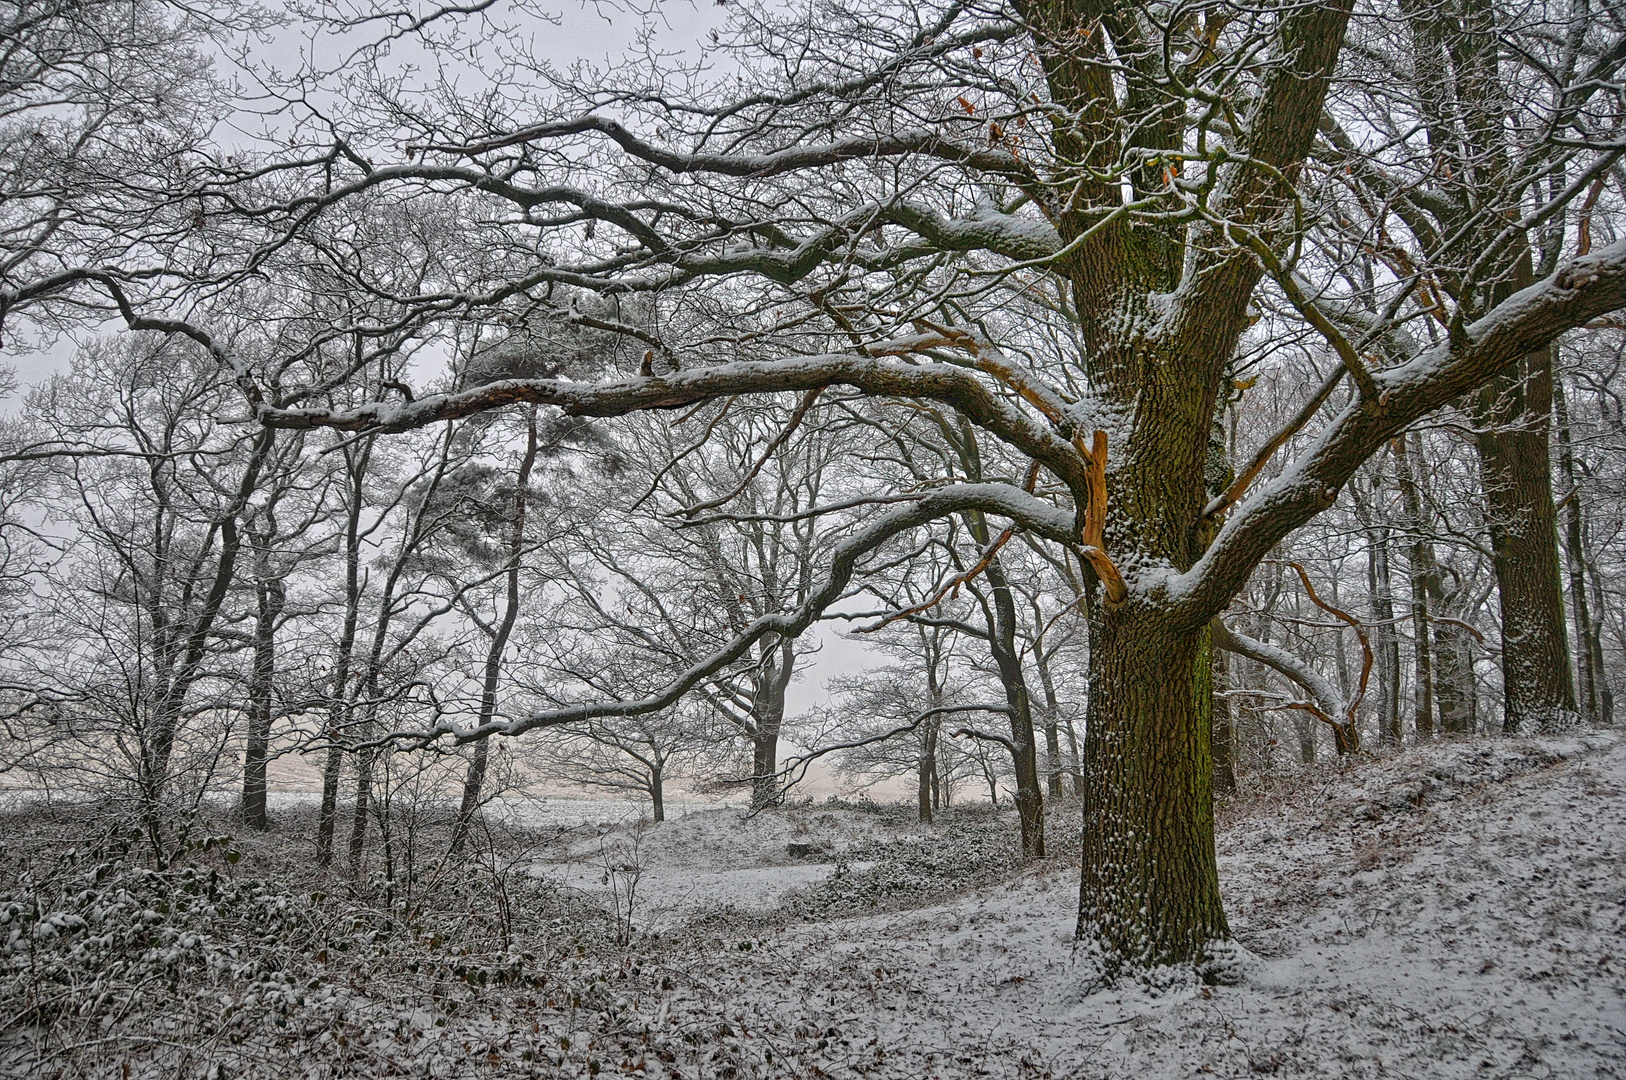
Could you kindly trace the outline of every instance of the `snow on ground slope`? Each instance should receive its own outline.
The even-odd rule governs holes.
[[[1290,1075],[1340,1077],[1617,1077],[1626,1069],[1626,742],[1609,732],[1561,740],[1495,740],[1442,745],[1371,762],[1232,809],[1221,825],[1221,872],[1235,933],[1257,957],[1243,984],[1232,987],[1179,986],[1155,995],[1136,987],[1101,988],[1070,940],[1076,905],[1075,873],[1058,864],[926,909],[853,920],[788,925],[746,955],[716,952],[660,1011],[660,1025],[727,1016],[770,1043],[783,1031],[776,1066],[741,1069],[758,1075],[1158,1077]]]
[[[615,889],[625,895],[629,871],[637,870],[635,906],[641,930],[666,927],[700,910],[723,907],[762,914],[784,901],[790,892],[825,881],[835,869],[831,858],[861,842],[877,838],[913,836],[920,832],[909,814],[896,807],[814,804],[755,814],[733,807],[701,811],[655,825],[644,822],[599,830],[572,843],[562,858],[533,867],[536,876],[583,891],[607,904],[615,904]]]
[[[1219,840],[1222,881],[1236,936],[1254,957],[1240,986],[1101,984],[1087,954],[1073,945],[1077,860],[1020,865],[1012,812],[964,807],[925,828],[905,808],[801,807],[747,817],[735,810],[699,814],[654,828],[574,827],[510,849],[522,862],[460,863],[468,876],[409,878],[420,890],[400,903],[308,867],[297,832],[261,835],[230,856],[163,871],[61,851],[78,818],[14,821],[13,883],[0,868],[0,940],[13,951],[0,973],[0,1076],[345,1080],[367,1077],[719,1080],[1226,1077],[1595,1079],[1626,1074],[1626,732],[1559,739],[1483,740],[1437,745],[1284,778],[1223,810]],[[1075,805],[1058,807],[1051,823],[1053,846],[1064,851]],[[623,906],[628,875],[640,878],[630,925]],[[576,877],[582,891],[546,885]]]

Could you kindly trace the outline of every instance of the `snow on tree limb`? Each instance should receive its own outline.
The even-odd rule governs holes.
[[[1261,559],[1281,538],[1332,504],[1353,472],[1389,439],[1430,412],[1478,386],[1524,354],[1542,348],[1564,332],[1626,306],[1626,240],[1571,260],[1549,277],[1513,294],[1463,331],[1460,341],[1449,340],[1421,352],[1408,363],[1374,374],[1379,395],[1348,403],[1305,453],[1243,503],[1191,570],[1182,576],[1171,596],[1199,626],[1221,610]]]
[[[973,510],[1008,518],[1021,528],[1062,544],[1073,538],[1073,515],[1008,483],[958,484],[922,494],[912,505],[893,510],[869,521],[834,548],[830,567],[825,577],[802,604],[790,611],[769,613],[755,619],[723,647],[694,664],[660,690],[636,700],[590,702],[544,710],[510,721],[497,721],[478,728],[464,728],[446,721],[424,730],[398,730],[371,741],[368,746],[400,741],[424,745],[446,736],[460,743],[498,734],[517,735],[527,731],[596,719],[642,715],[672,706],[687,692],[741,660],[757,642],[771,635],[788,639],[800,634],[844,594],[860,562],[892,537],[947,516]]]

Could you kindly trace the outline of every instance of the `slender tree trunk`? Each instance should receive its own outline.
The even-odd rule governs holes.
[[[649,792],[652,803],[652,818],[655,823],[665,822],[664,804],[663,766],[658,763],[650,767],[650,781]]]
[[[1064,729],[1067,735],[1071,757],[1070,769],[1073,779],[1074,797],[1082,800],[1087,792],[1082,765],[1082,756],[1075,728],[1070,718],[1063,717]]]
[[[1379,511],[1377,507],[1364,507],[1366,522],[1371,627],[1368,632],[1375,659],[1377,722],[1380,745],[1399,746],[1402,740],[1400,708],[1400,663],[1388,552],[1390,528],[1376,516]]]
[[[1231,936],[1219,893],[1214,843],[1210,714],[1201,703],[1212,698],[1201,628],[1171,626],[1165,613],[1126,606],[1118,610],[1103,610],[1092,629],[1089,711],[1085,734],[1086,786],[1079,936],[1101,942],[1117,960],[1143,966],[1195,962],[1200,970],[1224,958],[1214,947]]]
[[[1436,663],[1437,695],[1441,732],[1450,735],[1472,735],[1477,727],[1477,702],[1471,638],[1467,630],[1455,622],[1442,618],[1434,621],[1434,651]]]
[[[1301,764],[1309,765],[1315,762],[1317,754],[1316,736],[1318,723],[1302,712],[1294,711],[1293,720]],[[1294,617],[1297,619],[1303,617],[1300,608],[1301,598],[1297,592],[1293,593]],[[1261,640],[1269,640],[1261,636]]]
[[[1413,654],[1415,671],[1414,723],[1419,741],[1431,739],[1435,732],[1435,681],[1431,637],[1430,602],[1438,600],[1441,592],[1438,566],[1426,531],[1421,496],[1413,466],[1415,436],[1409,441],[1403,435],[1390,443],[1396,465],[1405,529],[1409,536],[1408,557]]]
[[[1552,408],[1552,351],[1545,349],[1524,356],[1518,369],[1493,379],[1476,397],[1476,425],[1487,518],[1500,603],[1505,732],[1562,729],[1573,722],[1576,706],[1567,647],[1563,595],[1549,457],[1549,427]]]
[[[1009,710],[1010,742],[1016,785],[1015,804],[1018,812],[1023,857],[1042,858],[1045,854],[1043,796],[1037,760],[1037,751],[1030,696],[1016,642],[1016,616],[1014,599],[1000,559],[996,555],[990,558],[985,573],[989,587],[984,608],[987,618],[990,652],[1000,678]],[[978,515],[972,515],[972,535],[985,550],[992,538],[985,521]]]
[[[1567,405],[1561,381],[1555,378],[1553,385],[1553,405],[1558,439],[1560,472],[1565,490],[1562,500],[1564,512],[1566,558],[1568,565],[1570,603],[1575,627],[1577,650],[1578,702],[1587,720],[1596,723],[1600,716],[1598,688],[1602,673],[1601,659],[1593,650],[1596,639],[1587,597],[1585,535],[1577,469],[1575,463]]]
[[[372,812],[372,773],[380,757],[377,748],[368,747],[356,752],[356,796],[350,810],[350,875],[359,882],[367,845],[367,818]],[[375,722],[369,717],[364,728],[364,734],[370,734]]]
[[[478,741],[474,746],[466,772],[458,812],[448,850],[450,855],[454,857],[461,853],[474,819],[480,808],[485,779],[488,769],[491,738],[486,738]],[[482,712],[485,703],[482,699]]]
[[[317,863],[321,866],[329,866],[333,860],[338,809],[337,804],[345,757],[345,752],[340,742],[344,728],[343,721],[334,717],[342,717],[344,710],[343,703],[335,703],[330,709],[328,735],[330,741],[324,758],[322,795],[319,810]]]
[[[257,489],[260,471],[273,447],[276,431],[265,427],[256,438],[235,495],[218,522],[221,547],[212,579],[199,611],[183,642],[177,642],[175,667],[154,711],[153,731],[144,758],[148,789],[156,799],[168,778],[169,767],[185,699],[202,672],[214,626],[220,610],[236,578],[235,569],[243,542],[238,519],[247,501]]]
[[[346,518],[344,540],[345,576],[344,613],[331,682],[327,737],[329,741],[323,769],[323,785],[318,827],[317,860],[319,866],[330,866],[334,857],[338,815],[338,802],[350,716],[350,669],[358,629],[361,597],[360,568],[360,517],[365,498],[364,485],[376,436],[369,436],[358,444],[350,444],[345,448],[346,488]]]
[[[1434,685],[1430,627],[1426,595],[1417,591],[1415,577],[1409,603],[1412,628],[1412,641],[1414,680],[1413,720],[1418,741],[1427,741],[1434,736]]]
[[[936,776],[936,742],[937,732],[934,725],[928,720],[928,728],[923,734],[917,770],[917,805],[918,819],[921,823],[930,824],[933,820],[933,812],[936,801],[934,787]]]
[[[917,808],[919,821],[928,824],[932,822],[937,799],[936,785],[937,777],[937,746],[941,723],[941,716],[934,716],[923,722],[921,731],[917,775]],[[942,694],[937,682],[935,664],[928,666],[928,687],[927,704],[929,710],[941,707]]]
[[[1045,717],[1044,730],[1048,759],[1047,780],[1049,796],[1054,799],[1060,799],[1064,793],[1064,767],[1060,736],[1060,705],[1048,656],[1045,651],[1042,635],[1035,639],[1033,650],[1034,665],[1038,673],[1045,698]]]
[[[242,813],[248,827],[263,831],[269,828],[267,797],[267,763],[271,725],[274,714],[273,694],[275,681],[275,632],[286,602],[286,590],[283,582],[272,573],[264,543],[257,543],[256,612],[250,692],[249,727],[245,744]]]
[[[1613,724],[1614,696],[1607,669],[1604,664],[1601,639],[1606,617],[1603,584],[1595,561],[1589,561],[1587,567],[1589,580],[1592,588],[1592,632],[1590,644],[1595,666],[1599,674],[1599,692],[1600,722],[1606,726]]]
[[[502,617],[490,640],[483,671],[482,691],[477,727],[485,727],[495,718],[502,657],[516,622],[520,604],[520,586],[528,485],[538,451],[537,410],[533,406],[527,413],[527,442],[517,473],[506,565],[506,592]],[[450,844],[450,853],[455,856],[461,851],[474,816],[479,809],[488,766],[490,737],[477,742],[466,773],[459,810]]]
[[[1295,713],[1293,720],[1298,743],[1301,763],[1306,765],[1313,764],[1316,759],[1316,726],[1314,721],[1300,713]]]
[[[997,553],[990,553],[984,574],[988,587],[985,592],[972,583],[969,587],[983,609],[990,652],[1003,687],[1009,712],[1010,739],[1008,748],[1012,756],[1016,785],[1015,803],[1019,819],[1023,857],[1042,858],[1045,853],[1043,795],[1037,761],[1037,751],[1029,691],[1016,641],[1016,608],[1013,594]],[[967,478],[982,480],[982,466],[976,438],[969,424],[962,418],[960,426],[962,438],[957,447]],[[979,510],[963,515],[969,534],[982,550],[989,551],[993,535],[983,514]]]
[[[1230,688],[1228,655],[1224,650],[1213,649],[1212,656],[1213,701],[1211,729],[1211,756],[1213,764],[1213,789],[1216,794],[1232,794],[1237,790],[1232,748],[1233,741],[1230,699],[1220,692]]]
[[[358,881],[363,878],[363,860],[369,816],[372,810],[373,798],[373,774],[378,752],[375,748],[363,748],[356,752],[357,773],[348,844],[348,863],[351,876]],[[374,726],[370,720],[366,726],[369,730]]]
[[[1064,795],[1062,756],[1058,719],[1054,710],[1047,708],[1045,721],[1043,728],[1046,743],[1047,761],[1046,780],[1049,797],[1056,799],[1060,798]]]

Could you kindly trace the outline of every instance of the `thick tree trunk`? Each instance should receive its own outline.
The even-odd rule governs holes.
[[[1494,378],[1477,396],[1476,420],[1483,487],[1501,610],[1505,732],[1560,729],[1574,723],[1576,705],[1567,649],[1563,595],[1549,457],[1549,428],[1552,405],[1552,369],[1550,349],[1525,355],[1518,369]]]
[[[1222,978],[1230,934],[1219,892],[1214,842],[1209,706],[1211,687],[1202,629],[1174,627],[1165,613],[1128,607],[1102,611],[1093,627],[1088,721],[1085,732],[1086,785],[1079,936],[1102,944],[1109,967],[1122,963],[1138,966],[1192,964],[1212,978]]]
[[[777,775],[777,748],[783,721],[786,694],[794,663],[792,643],[786,642],[772,647],[760,672],[752,707],[752,807],[756,809],[777,805],[782,795]]]
[[[760,716],[757,731],[753,738],[753,809],[777,805],[781,796],[780,788],[775,775],[777,768],[777,749],[782,721],[782,710]]]
[[[659,764],[650,767],[650,781],[649,792],[652,804],[652,818],[655,823],[665,822],[663,768]]]
[[[758,697],[758,705],[753,710],[754,729],[751,733],[751,808],[771,807],[779,802],[779,780],[775,775],[779,769],[779,728],[784,723],[785,709],[784,699],[771,693]]]

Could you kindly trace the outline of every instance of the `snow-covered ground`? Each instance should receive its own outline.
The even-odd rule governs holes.
[[[528,850],[525,862],[476,866],[393,908],[309,866],[297,830],[245,842],[241,858],[159,874],[137,866],[67,871],[43,915],[28,895],[0,906],[0,921],[31,928],[0,992],[0,1075],[144,1077],[634,1077],[686,1080],[1230,1077],[1469,1078],[1626,1077],[1626,733],[1609,731],[1556,739],[1492,739],[1436,745],[1273,780],[1223,809],[1218,843],[1231,926],[1252,957],[1238,986],[1201,986],[1192,978],[1105,985],[1072,936],[1077,900],[1076,858],[1020,865],[1011,813],[966,807],[925,828],[906,809],[816,804],[749,816],[737,808],[699,811],[661,825],[579,826]],[[50,844],[63,819],[19,827],[11,843]],[[1063,852],[1076,805],[1057,808],[1050,837]]]
[[[642,820],[616,828],[599,828],[598,834],[575,841],[559,859],[534,866],[531,872],[544,879],[582,890],[613,907],[618,889],[624,896],[632,873],[636,873],[635,918],[640,929],[653,929],[709,909],[730,908],[743,912],[766,913],[783,902],[791,893],[826,880],[836,868],[830,858],[860,842],[883,836],[917,836],[919,828],[897,828],[899,814],[882,815],[810,806],[754,814],[737,807],[691,810],[687,815],[655,825]]]
[[[734,1016],[743,1032],[825,1032],[817,1041],[787,1040],[782,1075],[959,1076],[1156,1077],[1288,1075],[1354,1077],[1610,1077],[1626,1075],[1626,742],[1612,732],[1563,739],[1491,740],[1436,746],[1313,776],[1289,793],[1247,799],[1224,816],[1220,832],[1221,872],[1234,931],[1256,958],[1239,986],[1101,987],[1070,937],[1077,903],[1074,870],[1056,864],[927,908],[860,919],[788,925],[751,953],[721,952],[659,1011],[666,1025]],[[800,881],[741,855],[777,846],[785,823],[766,817],[720,829],[725,812],[678,822],[666,844],[643,847],[647,873],[658,878],[668,855],[723,899]]]

